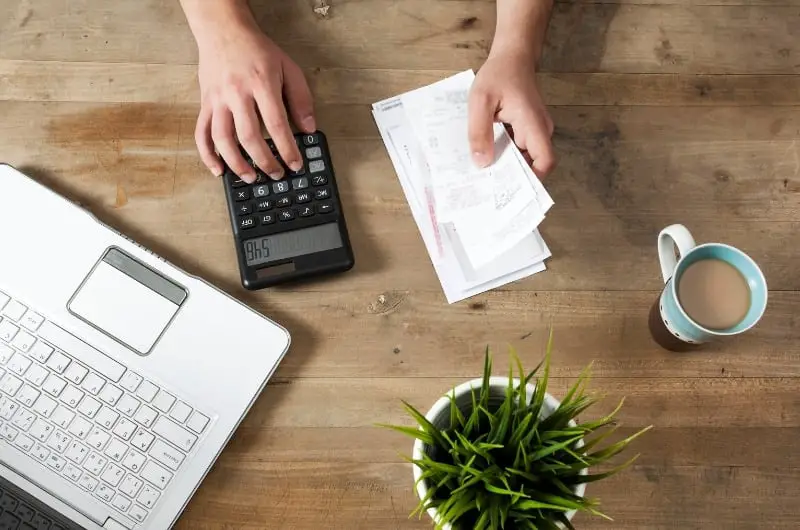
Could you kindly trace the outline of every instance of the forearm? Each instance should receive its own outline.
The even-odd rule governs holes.
[[[495,36],[491,52],[492,54],[509,53],[528,55],[537,64],[541,55],[548,24],[553,3],[553,0],[496,0],[497,6],[497,19]]]
[[[244,26],[253,26],[257,24],[246,0],[178,0],[184,12],[191,30],[200,48],[207,44],[213,46],[215,41],[219,38],[223,38],[227,35],[235,34],[236,30]]]

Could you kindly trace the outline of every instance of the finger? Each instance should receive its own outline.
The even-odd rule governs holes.
[[[529,155],[532,160],[532,168],[535,174],[541,178],[548,176],[556,166],[557,162],[555,152],[549,139],[538,132],[529,134],[526,145]]]
[[[283,101],[279,93],[268,93],[268,89],[257,90],[255,94],[257,103],[267,130],[285,164],[293,171],[299,171],[302,167],[302,159],[297,145],[291,130]]]
[[[283,170],[269,148],[261,132],[260,121],[255,109],[255,102],[250,99],[249,104],[243,99],[233,110],[233,117],[238,141],[249,155],[255,164],[272,178],[277,180],[283,177]]]
[[[492,163],[494,158],[494,143],[493,124],[498,105],[497,101],[485,91],[478,89],[473,89],[470,94],[469,101],[469,107],[468,138],[475,163],[480,167],[484,167]]]
[[[223,174],[224,170],[222,162],[215,152],[211,132],[212,108],[206,105],[203,105],[198,116],[195,131],[195,140],[201,160],[215,176],[219,177]]]
[[[212,119],[212,137],[219,153],[233,172],[243,180],[249,183],[254,183],[256,176],[254,169],[247,163],[240,150],[235,136],[233,115],[226,107],[220,107],[214,111]]]
[[[299,67],[287,67],[285,73],[285,80],[284,91],[293,123],[302,131],[306,133],[313,133],[316,129],[316,124],[313,105],[313,98],[305,77]]]

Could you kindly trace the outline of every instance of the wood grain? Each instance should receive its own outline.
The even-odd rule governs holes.
[[[717,106],[797,106],[800,99],[800,81],[794,75],[741,75],[566,73],[543,72],[539,77],[543,98],[550,106],[597,106],[601,105],[678,107]],[[195,65],[12,60],[0,60],[0,100],[123,103],[199,103]],[[453,70],[412,70],[335,68],[331,69],[308,69],[304,72],[317,105],[349,105],[366,106],[399,93],[432,83],[457,72]]]
[[[98,217],[285,325],[293,335],[292,349],[176,525],[186,529],[430,529],[430,521],[407,518],[415,504],[410,467],[399,458],[410,451],[410,439],[374,425],[381,422],[411,424],[399,405],[402,398],[425,410],[451,386],[479,375],[486,346],[493,350],[498,374],[508,368],[507,346],[515,346],[527,366],[539,362],[550,326],[556,331],[551,392],[561,395],[583,367],[593,362],[593,389],[608,396],[592,414],[606,412],[624,396],[620,436],[652,423],[656,428],[634,444],[640,459],[624,474],[589,488],[615,522],[577,516],[577,527],[592,529],[796,529],[800,522],[794,502],[800,493],[800,459],[793,449],[800,431],[800,277],[797,272],[800,225],[800,0],[570,0],[556,3],[538,79],[556,126],[554,142],[561,164],[545,184],[556,202],[541,229],[553,253],[546,272],[453,305],[447,305],[369,111],[371,103],[469,68],[479,68],[491,45],[495,14],[494,0],[332,0],[328,17],[315,15],[313,0],[251,1],[263,27],[302,65],[315,97],[320,125],[329,137],[358,263],[351,273],[291,287],[246,293],[239,284],[221,186],[200,164],[192,136],[198,107],[197,49],[176,1],[6,0],[0,6],[0,157],[90,209]],[[763,267],[770,290],[768,310],[759,325],[746,335],[685,354],[666,353],[652,342],[646,328],[647,313],[661,286],[654,239],[663,225],[684,222],[700,241],[724,241],[744,249]]]
[[[783,74],[800,72],[800,45],[795,37],[800,30],[800,15],[794,6],[736,5],[729,6],[633,5],[559,3],[554,11],[542,66],[545,71],[572,72]],[[278,2],[263,0],[252,3],[262,26],[305,67],[342,67],[410,69],[461,69],[478,67],[487,55],[494,29],[495,9],[494,2],[405,0],[374,0],[338,3],[329,17],[320,18],[312,11],[313,3],[302,0]],[[18,0],[1,6],[0,59],[16,59],[196,64],[196,47],[176,2],[157,0],[145,4],[131,3],[119,7],[87,0],[65,4],[46,0]]]

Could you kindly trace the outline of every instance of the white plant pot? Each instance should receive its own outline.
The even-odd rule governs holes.
[[[483,378],[477,378],[461,384],[449,391],[437,401],[424,417],[435,426],[445,428],[449,426],[450,418],[450,396],[454,394],[457,405],[465,416],[469,414],[472,404],[471,389],[479,390],[483,382]],[[494,376],[489,379],[490,389],[490,401],[502,402],[505,398],[505,393],[508,386],[508,377]],[[419,499],[423,499],[427,495],[428,487],[426,481],[419,481],[422,471],[417,465],[413,465],[413,480],[417,483],[416,490]],[[546,392],[542,416],[547,417],[557,409],[561,403],[554,397]],[[415,460],[421,459],[426,445],[419,440],[415,440],[411,457]],[[440,520],[436,508],[430,508],[426,511],[433,521],[438,524]],[[586,484],[580,484],[574,490],[575,494],[581,498],[585,495]],[[526,394],[529,403],[535,391],[535,385],[528,383]],[[575,510],[564,513],[568,520],[572,520],[576,512]],[[451,525],[447,524],[443,526],[443,530],[452,530]],[[515,377],[513,385],[518,386],[521,381]],[[584,475],[589,472],[584,468],[580,473]],[[579,440],[577,446],[582,447],[583,441]],[[557,523],[558,528],[564,528],[563,524]],[[575,422],[571,420],[570,425],[575,426]]]

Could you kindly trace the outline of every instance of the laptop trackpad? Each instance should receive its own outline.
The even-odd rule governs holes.
[[[69,308],[75,315],[116,340],[142,354],[148,354],[169,324],[186,297],[185,290],[140,262],[116,249],[110,249],[92,271],[72,298]]]

